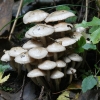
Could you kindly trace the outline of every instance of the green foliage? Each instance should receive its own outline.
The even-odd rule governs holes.
[[[82,47],[86,42],[85,38],[83,36],[80,38],[81,39],[77,41],[77,47],[75,48],[75,52],[80,53],[84,52],[84,49]]]
[[[3,72],[7,69],[11,67],[8,65],[4,65],[0,64],[0,72]]]
[[[8,92],[14,90],[12,88],[4,86],[0,86],[0,90],[7,91]]]
[[[32,2],[34,2],[34,0],[23,0],[23,6]]]
[[[97,86],[97,80],[93,77],[95,76],[91,75],[87,77],[82,81],[82,91],[85,92],[88,90],[92,89],[96,84]]]
[[[77,19],[77,16],[72,16],[74,17],[70,17],[65,20],[65,22],[70,23],[75,23]]]
[[[96,17],[93,17],[93,20],[89,22],[87,22],[83,20],[81,24],[76,25],[76,27],[82,27],[86,28],[91,27],[89,31],[90,34],[91,32],[90,39],[91,40],[93,44],[95,44],[99,43],[100,39],[100,19]]]
[[[86,50],[91,50],[89,49],[96,50],[96,45],[88,43],[85,44],[81,47]]]
[[[65,5],[60,5],[62,6],[58,6],[57,5],[56,10],[68,10],[69,12],[70,9],[71,8]]]

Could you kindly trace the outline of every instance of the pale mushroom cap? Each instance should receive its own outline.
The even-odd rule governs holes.
[[[81,61],[83,60],[82,57],[75,53],[72,54],[68,56],[72,61],[82,62]]]
[[[55,68],[56,66],[56,62],[48,60],[47,60],[42,63],[38,65],[38,68],[42,70],[50,70]]]
[[[70,63],[71,61],[72,60],[67,57],[65,57],[63,58],[66,63]]]
[[[72,68],[70,68],[67,70],[67,74],[72,74],[76,73],[76,69]]]
[[[21,47],[14,47],[10,49],[9,54],[10,56],[15,57],[24,52],[27,52],[27,50],[26,50]]]
[[[1,57],[1,61],[7,62],[12,60],[12,58],[10,56],[8,51],[6,51],[4,55]]]
[[[48,15],[48,16],[45,20],[46,23],[51,22],[63,20],[69,17],[75,16],[75,14],[71,12],[64,10],[61,10],[53,12],[52,13]]]
[[[61,46],[68,46],[73,44],[77,41],[76,40],[68,37],[63,37],[65,38],[60,38],[55,40],[63,45]]]
[[[63,74],[62,72],[58,70],[54,70],[51,74],[50,78],[53,79],[58,79],[63,77],[64,76],[64,72]]]
[[[47,50],[50,52],[61,52],[66,50],[66,48],[58,43],[54,42],[56,43],[54,43],[50,45],[48,45]]]
[[[45,72],[40,70],[41,69],[35,69],[31,71],[27,74],[27,77],[34,78],[34,77],[45,76],[47,74]]]
[[[78,32],[74,32],[74,35],[73,33],[72,38],[76,40],[77,42],[83,35],[82,34]]]
[[[57,60],[56,63],[58,68],[62,68],[66,67],[66,63],[65,62],[61,60]]]
[[[61,32],[71,30],[73,27],[73,25],[65,22],[60,22],[62,23],[59,23],[55,25],[54,26],[55,32]]]
[[[25,14],[23,18],[23,23],[26,24],[34,22],[40,22],[44,20],[48,15],[48,13],[42,10],[37,9],[39,10],[30,11]]]
[[[41,47],[42,45],[42,43],[35,40],[30,40],[26,42],[22,47],[25,49],[30,49],[34,47]]]
[[[54,31],[54,30],[53,26],[44,24],[38,24],[28,30],[26,33],[33,37],[41,37],[51,35]]]
[[[43,47],[37,47],[30,49],[28,53],[30,57],[37,59],[41,59],[45,57],[46,57],[46,56],[48,53],[47,49]]]
[[[16,60],[14,61],[20,64],[26,64],[32,62],[32,58],[29,56],[27,52],[23,52],[25,53],[21,53],[20,55],[16,56],[14,60]]]
[[[30,34],[26,32],[25,35],[26,38],[33,38]]]

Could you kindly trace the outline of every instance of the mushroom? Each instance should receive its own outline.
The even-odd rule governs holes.
[[[57,67],[57,69],[58,67],[61,72],[61,68],[65,68],[66,67],[66,63],[62,60],[58,60],[56,61]]]
[[[35,70],[31,70],[27,75],[27,77],[32,78],[32,79],[34,83],[34,79],[37,83],[38,82],[39,85],[42,86],[44,86],[47,90],[48,88],[48,87],[45,82],[41,77],[46,75],[47,74],[43,71],[39,69],[33,69]]]
[[[64,75],[62,72],[56,69],[52,71],[51,74],[50,78],[53,79],[55,79],[56,89],[57,91],[61,90],[59,88],[59,83],[60,85],[59,80],[59,79],[63,77]]]
[[[58,60],[57,52],[61,52],[66,50],[66,48],[58,43],[56,42],[52,44],[47,46],[48,53],[49,52],[55,53],[54,54],[54,59],[55,61]]]
[[[82,62],[83,58],[82,60],[82,57],[75,53],[72,54],[68,56],[72,61],[72,65],[71,66],[73,69],[75,66],[76,61],[77,62]],[[76,65],[77,66],[81,65],[80,64],[81,63],[77,63],[80,65]]]
[[[30,40],[28,41],[22,46],[23,48],[28,50],[34,47],[41,47],[42,46],[41,42],[39,42],[35,40]]]
[[[38,24],[28,30],[26,33],[27,34],[28,34],[33,37],[30,38],[35,37],[39,37],[40,38],[42,43],[43,43],[44,46],[46,46],[46,41],[45,36],[51,35],[54,31],[54,30],[53,26],[44,24]]]
[[[14,47],[9,50],[9,54],[11,57],[15,57],[24,52],[27,52],[27,50],[26,50],[21,47]],[[17,67],[18,71],[18,75],[20,75],[21,71],[21,69],[19,65],[19,64],[16,63],[15,67]]]
[[[60,11],[55,11],[48,15],[48,16],[45,20],[46,23],[56,21],[65,20],[65,19],[70,17],[75,16],[75,14],[66,10],[58,10]]]
[[[31,49],[28,51],[29,56],[33,58],[38,59],[41,63],[41,59],[47,56],[48,52],[46,48],[42,47],[35,47]]]
[[[54,28],[55,32],[61,32],[61,36],[64,37],[65,35],[65,33],[64,32],[72,29],[73,27],[73,25],[65,22],[60,22],[62,23],[59,23],[55,25],[54,24]]]
[[[48,13],[42,10],[37,9],[37,10],[27,12],[24,16],[23,19],[23,23],[26,24],[34,22],[40,22],[44,20],[48,15]]]
[[[4,50],[4,53],[6,54],[2,55],[1,60],[1,61],[8,62],[9,62],[11,66],[15,71],[16,69],[16,67],[14,65],[13,56],[12,58],[9,54],[9,50]]]
[[[50,81],[50,70],[54,69],[56,66],[56,62],[48,60],[45,61],[38,65],[38,68],[42,70],[46,70],[47,72],[47,79],[49,83]]]
[[[72,62],[71,61],[68,57],[64,57],[63,59],[66,63],[66,67],[64,67],[64,74],[66,78],[66,73],[68,65],[68,63]]]
[[[69,84],[72,82],[73,74],[77,73],[76,72],[76,69],[75,69],[71,67],[72,68],[70,68],[66,71],[68,72],[66,73],[70,75]]]
[[[29,63],[34,62],[34,58],[33,60],[28,54],[28,52],[23,52],[25,53],[22,53],[19,55],[15,57],[15,62],[19,64],[23,64],[28,71],[28,72],[32,70],[30,65],[29,64]]]

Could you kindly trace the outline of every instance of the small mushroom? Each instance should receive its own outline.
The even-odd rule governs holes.
[[[33,82],[37,83],[35,82],[38,82],[39,85],[42,86],[44,86],[47,90],[48,88],[48,87],[45,82],[41,77],[46,75],[47,74],[43,71],[39,69],[35,69],[31,71],[27,74],[27,77],[32,78]],[[34,80],[35,80],[36,81],[34,81]]]
[[[66,73],[70,75],[69,84],[72,82],[73,74],[77,73],[76,72],[76,69],[72,68],[70,68],[66,71],[68,72]]]
[[[53,79],[55,79],[56,89],[57,91],[61,90],[59,88],[59,83],[60,85],[59,80],[59,79],[63,77],[64,75],[65,74],[60,71],[56,69],[52,71],[51,74],[50,78]]]
[[[58,60],[57,52],[61,52],[66,50],[66,48],[58,43],[57,44],[56,42],[52,44],[47,46],[48,53],[49,52],[55,53],[54,54],[54,59],[55,61]]]
[[[72,63],[71,67],[74,68],[76,66],[76,67],[79,66],[82,61],[83,60],[82,57],[75,53],[72,54],[68,56],[72,61]],[[81,62],[77,64],[79,64],[79,65],[75,65],[76,62]]]
[[[42,45],[42,43],[35,40],[30,40],[28,41],[22,46],[23,48],[28,50],[34,47],[41,47]]]

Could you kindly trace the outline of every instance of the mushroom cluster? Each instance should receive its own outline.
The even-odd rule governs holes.
[[[27,77],[30,77],[34,83],[40,86],[42,86],[44,85],[46,89],[52,88],[53,89],[54,89],[53,86],[56,87],[56,91],[60,90],[60,86],[61,78],[65,76],[65,80],[68,77],[67,74],[70,75],[69,83],[71,83],[72,79],[72,77],[75,73],[77,68],[81,65],[82,59],[82,57],[74,52],[73,49],[75,47],[76,43],[80,38],[83,35],[78,32],[72,32],[73,25],[70,23],[65,22],[65,18],[66,19],[70,17],[75,16],[75,14],[71,12],[64,10],[55,11],[50,14],[42,10],[41,10],[37,9],[39,10],[30,11],[24,15],[23,20],[24,24],[33,23],[35,23],[35,26],[31,27],[25,34],[25,37],[30,39],[21,47],[14,47],[8,51],[6,51],[4,55],[1,58],[2,61],[11,61],[12,58],[13,62],[17,64],[17,66],[13,66],[20,74],[21,68],[22,67],[18,65],[22,64],[23,64],[25,69],[27,69],[28,72]],[[54,82],[55,86],[53,84]]]

